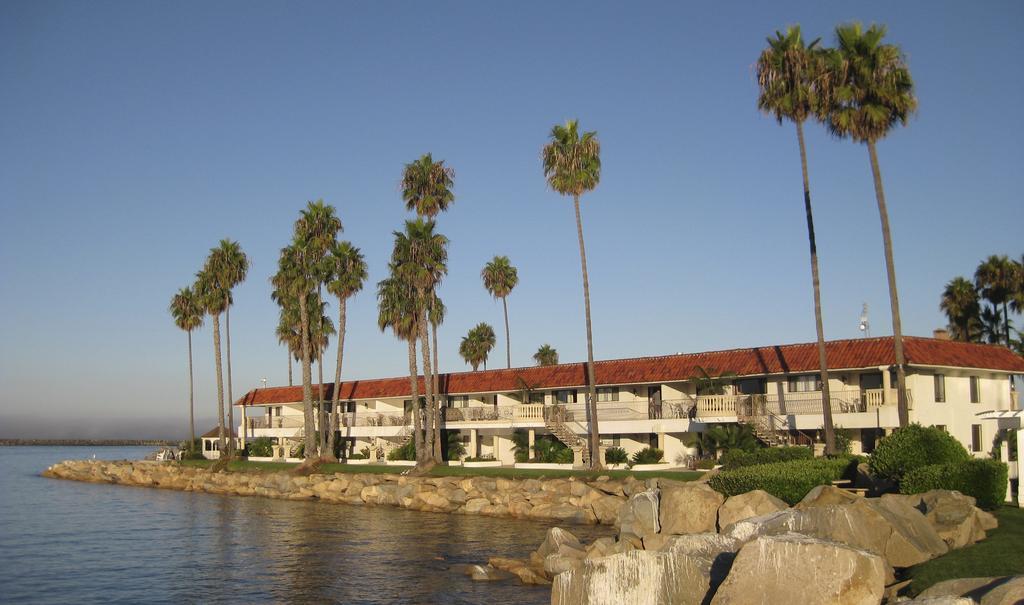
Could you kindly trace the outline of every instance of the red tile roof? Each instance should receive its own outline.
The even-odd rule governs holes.
[[[211,438],[219,438],[219,427],[216,426],[211,429],[205,433],[200,436],[200,438],[210,439]],[[225,438],[229,438],[233,437],[237,438],[237,433],[233,430],[225,426]],[[300,393],[300,401],[301,399],[301,391]]]
[[[732,372],[740,376],[815,372],[819,368],[816,342],[720,351],[603,361],[595,362],[595,378],[598,385],[617,385],[684,381],[694,376],[699,366],[713,373]],[[586,382],[583,362],[550,366],[440,374],[440,392],[450,394],[467,393],[510,392],[522,389],[524,385],[542,389],[583,387]],[[1024,374],[1024,359],[1002,346],[977,344],[917,337],[903,337],[907,363],[912,365],[973,368]],[[895,361],[892,336],[874,338],[826,342],[829,369],[844,370],[892,365]],[[341,400],[407,397],[410,393],[410,380],[406,377],[346,381],[341,384]],[[302,386],[255,389],[238,400],[235,405],[270,405],[302,401]],[[324,384],[325,397],[333,400],[333,384]],[[419,380],[419,393],[423,393],[422,376]],[[319,387],[314,385],[314,398]]]

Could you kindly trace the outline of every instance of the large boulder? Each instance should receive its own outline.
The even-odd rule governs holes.
[[[678,555],[695,556],[708,559],[712,563],[710,573],[712,591],[723,581],[729,572],[736,554],[742,544],[729,537],[714,533],[703,533],[699,534],[675,535],[667,536],[659,550],[663,552],[671,552]]]
[[[591,504],[591,508],[599,523],[606,525],[614,525],[619,517],[620,511],[625,503],[624,497],[609,495],[604,495],[594,500]]]
[[[753,604],[773,605],[798,602],[803,605],[877,605],[882,598],[885,580],[885,563],[880,557],[863,550],[798,534],[784,534],[776,536],[762,536],[744,546],[734,560],[731,571],[725,581],[718,589],[712,601],[712,605]]]
[[[718,510],[718,527],[724,528],[738,521],[749,518],[787,509],[788,505],[783,501],[760,489],[729,497]]]
[[[534,555],[531,555],[531,561],[540,561],[546,576],[550,578],[564,571],[577,567],[587,555],[585,548],[572,533],[557,527],[549,529],[546,537]]]
[[[639,547],[642,543],[643,538],[649,535],[658,533],[660,529],[659,520],[659,497],[657,492],[653,490],[633,494],[621,507],[618,518],[620,540],[630,541]]]
[[[888,507],[864,498],[851,504],[817,506],[801,510],[791,509],[740,521],[723,529],[723,534],[742,542],[747,542],[759,537],[794,532],[859,548],[882,556],[893,567],[909,567],[943,554],[947,551],[947,547],[922,517],[914,517],[909,507],[900,508],[894,503]]]
[[[962,578],[943,581],[935,584],[924,591],[919,595],[919,599],[930,598],[968,598],[973,603],[980,603],[984,605],[1014,605],[1024,602],[1024,576],[1005,576],[998,577]]]
[[[556,576],[553,583],[551,603],[557,605],[696,605],[703,603],[710,588],[710,561],[701,557],[662,552],[635,550],[598,559],[587,560],[579,567]]]
[[[797,509],[803,509],[818,506],[849,504],[858,500],[861,497],[852,492],[830,485],[820,485],[815,487],[805,495],[805,497],[793,507]]]
[[[663,486],[661,491],[660,522],[662,534],[683,534],[713,532],[717,529],[718,510],[725,500],[723,495],[703,483],[685,483],[671,486]]]
[[[994,528],[995,517],[975,507],[975,499],[956,491],[942,490],[932,490],[912,497],[916,501],[914,506],[920,510],[951,549],[959,548],[986,538],[986,528]]]
[[[544,540],[538,548],[537,552],[542,558],[559,551],[560,547],[565,546],[582,552],[584,548],[577,537],[567,530],[557,527],[553,527],[548,530]]]

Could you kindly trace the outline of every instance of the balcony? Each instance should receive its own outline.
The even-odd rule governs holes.
[[[696,418],[736,416],[740,417],[770,414],[783,416],[808,414],[819,415],[823,413],[822,396],[820,392],[788,393],[782,396],[766,394],[744,395],[724,395],[702,396],[672,402],[666,401],[665,404],[681,405],[689,407],[696,406]],[[847,389],[830,391],[831,409],[834,414],[870,412],[884,406],[895,406],[897,402],[897,389],[871,389],[862,391],[858,389]],[[907,389],[908,408],[913,409],[913,399],[911,391]]]

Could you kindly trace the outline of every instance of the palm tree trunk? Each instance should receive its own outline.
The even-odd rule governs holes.
[[[343,360],[344,344],[346,329],[346,308],[347,306],[345,298],[339,297],[339,310],[337,354],[335,378],[334,382],[331,423],[328,445],[329,456],[334,457],[336,445],[336,433],[338,429],[338,419],[339,413],[338,408],[340,404],[341,380]]]
[[[589,285],[583,232],[578,193],[574,198],[574,206],[577,228],[581,262],[585,311],[588,359],[587,370],[588,392],[588,407],[590,414],[590,433],[589,437],[590,465],[592,469],[601,469],[602,465],[599,456],[599,428],[598,423],[592,335],[591,313],[589,291]]]
[[[1012,349],[1010,338],[1008,314],[1008,304],[1005,299],[1003,302],[1004,332],[1005,336],[1005,343],[1007,347]]]
[[[322,343],[323,335],[323,312],[322,308],[318,308],[317,312],[318,318],[318,335],[316,344],[318,376],[319,387],[318,390],[318,440],[320,455],[326,458],[327,454],[324,450],[326,449],[326,412],[324,403],[323,366],[322,360],[323,348]],[[321,293],[321,287],[318,283],[317,291],[318,303],[322,304]]]
[[[425,458],[423,448],[424,439],[423,438],[419,404],[418,381],[418,375],[416,357],[416,335],[410,335],[408,341],[408,357],[410,376],[410,388],[413,419],[412,418],[413,426],[414,444],[417,463],[421,463]]]
[[[311,373],[309,319],[305,292],[299,295],[301,343],[302,350],[301,355],[303,390],[304,438],[304,458],[311,461],[317,457],[317,446],[315,422],[313,411],[312,380]]]
[[[816,330],[821,383],[823,418],[825,437],[825,452],[829,455],[835,454],[835,434],[831,406],[829,379],[821,305],[819,270],[811,200],[805,142],[803,133],[802,122],[796,121],[802,172],[804,201],[809,243]]]
[[[432,324],[432,354],[433,358],[432,377],[433,390],[434,396],[437,402],[432,411],[433,417],[434,441],[437,445],[434,450],[435,458],[438,462],[442,462],[441,437],[441,414],[440,409],[443,403],[439,388],[438,354],[437,335],[437,325]]]
[[[427,452],[430,459],[437,461],[436,456],[437,449],[434,436],[434,426],[436,403],[433,392],[432,373],[429,341],[428,336],[427,310],[425,306],[420,310],[419,332],[421,343],[421,351],[424,373],[425,400],[430,410],[426,416],[427,422],[426,436],[427,446]]]
[[[232,436],[234,432],[233,410],[234,404],[232,384],[230,330],[230,307],[229,302],[230,296],[226,297],[225,314],[226,359],[227,367],[227,385],[228,399],[227,412],[229,431],[228,457],[234,457],[235,451],[235,440]]]
[[[188,339],[189,367],[190,388],[189,393],[189,420],[190,432],[189,451],[194,450],[196,438],[195,436],[194,413],[194,389],[193,366],[192,341],[191,336],[191,330],[187,331]]]
[[[286,346],[287,353],[288,359],[288,381],[289,387],[293,386],[292,361],[293,353],[290,346]]]
[[[223,381],[220,336],[219,313],[213,315],[213,332],[215,355],[215,368],[218,398],[218,439],[219,451],[222,456],[226,453],[226,449],[224,425],[224,385]]]
[[[507,367],[509,369],[511,369],[510,347],[510,336],[508,316],[507,307],[507,297],[502,297],[505,324],[506,334],[506,345]]]
[[[900,428],[906,427],[909,423],[909,410],[905,385],[905,364],[900,313],[892,246],[892,241],[885,198],[877,156],[875,142],[869,140],[867,143],[881,223],[887,275],[890,297],[897,376],[897,399]]]

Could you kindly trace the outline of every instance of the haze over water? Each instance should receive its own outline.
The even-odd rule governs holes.
[[[38,473],[57,461],[93,457],[104,459],[143,458],[153,447],[0,447],[0,571],[1,601],[43,603],[267,603],[271,602],[404,603],[549,603],[548,587],[527,587],[514,582],[473,582],[452,566],[467,563],[485,563],[489,556],[524,557],[541,543],[550,524],[473,516],[424,513],[385,507],[368,507],[241,497],[84,483],[41,478]],[[574,534],[587,539],[610,533],[607,528],[573,527]]]

